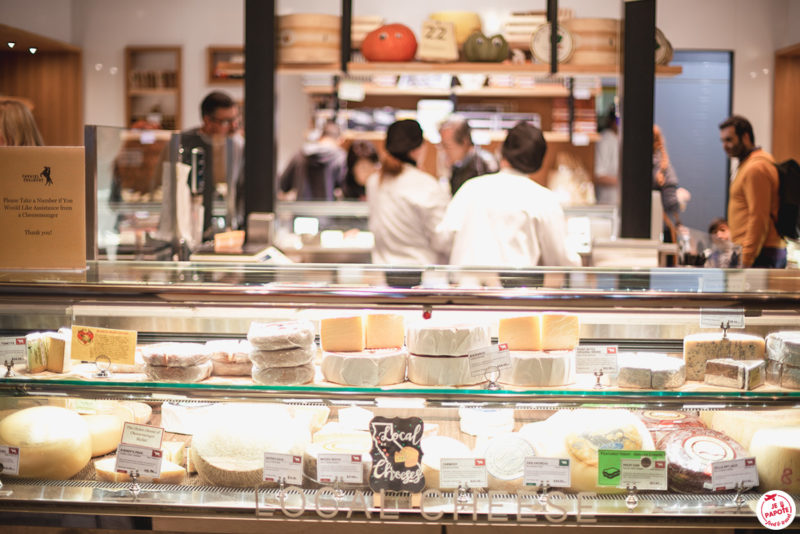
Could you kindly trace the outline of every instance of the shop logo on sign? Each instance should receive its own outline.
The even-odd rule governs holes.
[[[764,494],[759,500],[756,509],[756,515],[763,526],[772,530],[781,530],[792,524],[796,514],[796,506],[792,498],[786,493],[782,491],[776,490]]]
[[[38,174],[23,174],[22,177],[23,182],[30,183],[42,183],[47,186],[54,185],[51,175],[51,167],[48,166],[44,166],[42,171]]]

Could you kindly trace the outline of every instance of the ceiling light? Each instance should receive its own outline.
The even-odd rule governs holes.
[[[10,40],[7,44],[9,48],[14,48],[16,43],[11,41]]]
[[[35,47],[31,47],[30,46],[29,51],[31,54],[35,54],[36,53],[38,49]]]

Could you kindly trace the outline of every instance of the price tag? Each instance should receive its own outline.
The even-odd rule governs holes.
[[[325,454],[319,454],[317,462],[318,481],[321,483],[333,483],[337,481],[344,483],[359,484],[363,484],[363,466],[361,454],[337,454],[327,453]]]
[[[460,486],[467,488],[484,488],[488,486],[488,480],[486,468],[486,461],[482,458],[443,458],[440,462],[440,488],[457,488]]]
[[[143,446],[120,443],[117,449],[115,471],[130,474],[137,470],[140,477],[157,478],[160,476],[163,452],[160,448],[154,448]]]
[[[2,465],[2,471],[0,471],[0,476],[5,475],[11,475],[18,476],[19,474],[20,451],[18,447],[0,446],[0,465]]]
[[[744,309],[700,309],[700,328],[710,328],[719,329],[724,323],[727,328],[735,328],[740,329],[745,328],[745,313]]]
[[[506,344],[495,345],[468,353],[471,376],[476,377],[486,377],[487,372],[494,371],[498,371],[511,367],[509,350]]]
[[[424,20],[417,51],[417,58],[424,61],[456,61],[458,58],[458,48],[453,23],[430,20]]]
[[[267,482],[279,482],[282,478],[286,484],[302,485],[302,457],[297,455],[274,453],[266,452],[264,456],[263,480]]]
[[[706,488],[716,491],[736,489],[737,485],[747,488],[758,486],[759,482],[755,458],[739,458],[739,459],[719,461],[711,463],[711,482],[704,484]]]
[[[25,337],[0,337],[0,364],[4,364],[7,360],[14,364],[23,364],[27,362],[26,349],[26,342]]]
[[[529,486],[536,486],[546,484],[552,487],[571,487],[570,459],[554,458],[526,457],[524,467],[524,485]]]
[[[592,374],[597,371],[601,371],[605,374],[616,374],[618,370],[617,358],[618,348],[615,344],[614,346],[578,346],[576,349],[576,372],[580,374]]]
[[[621,450],[616,450],[599,449],[598,454],[598,475],[597,482],[598,486],[615,487],[626,487],[626,484],[634,485],[639,489],[667,490],[667,464],[665,451]],[[625,460],[625,478],[623,481],[623,460]]]
[[[160,427],[131,423],[126,422],[124,425],[121,441],[124,444],[133,445],[155,449],[160,449],[163,437],[164,429]]]
[[[343,80],[339,82],[338,89],[338,98],[342,100],[357,102],[364,102],[366,94],[364,84],[360,82],[352,80]]]

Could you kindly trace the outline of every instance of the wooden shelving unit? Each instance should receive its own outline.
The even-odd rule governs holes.
[[[370,83],[364,84],[365,94],[371,96],[418,96],[447,97],[452,94],[464,97],[505,97],[510,98],[521,97],[543,98],[554,97],[567,97],[570,93],[562,84],[541,84],[531,87],[483,87],[476,89],[460,87],[455,87],[451,89],[444,89],[420,87],[405,87],[401,88],[377,85]],[[334,90],[332,86],[306,86],[303,91],[309,95],[330,95]]]
[[[207,82],[210,84],[234,84],[239,85],[243,84],[245,72],[244,69],[244,46],[209,46],[207,49]]]
[[[182,63],[182,49],[178,46],[130,46],[125,48],[125,123],[128,127],[140,120],[155,116],[160,117],[160,128],[176,130],[181,129]]]
[[[348,72],[355,75],[363,75],[397,73],[445,73],[458,74],[462,73],[499,74],[526,74],[547,75],[549,71],[549,65],[528,62],[523,64],[501,63],[481,63],[465,62],[443,63],[407,62],[350,62],[348,66]],[[619,75],[622,68],[618,65],[578,65],[564,64],[559,66],[558,75],[593,75],[610,76]],[[682,72],[682,66],[656,66],[656,76],[674,76]]]

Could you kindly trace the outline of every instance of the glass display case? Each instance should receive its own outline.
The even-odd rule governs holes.
[[[794,335],[776,333],[799,330],[800,279],[785,271],[544,269],[517,272],[437,267],[415,270],[356,265],[277,266],[186,263],[91,262],[85,273],[0,273],[0,347],[10,373],[0,380],[0,523],[13,514],[151,518],[153,530],[168,530],[175,520],[307,521],[309,528],[328,521],[390,527],[395,523],[426,525],[591,525],[756,528],[756,503],[765,492],[780,489],[799,498],[800,479],[800,393]],[[160,476],[131,479],[121,461],[127,423],[162,428]],[[119,337],[98,354],[77,345],[135,330],[138,355],[126,364],[113,357],[130,338]],[[37,332],[54,331],[68,326],[66,367],[54,340],[41,361],[37,355]],[[742,461],[730,484],[721,482],[715,461]],[[7,341],[28,337],[22,359],[12,363]],[[403,485],[388,485],[380,458],[389,462]],[[389,435],[375,430],[388,420],[397,431]],[[220,373],[227,365],[239,364],[238,377]],[[415,468],[425,476],[420,486],[408,474]],[[235,521],[216,525],[235,532]],[[304,378],[289,369],[306,367]]]

